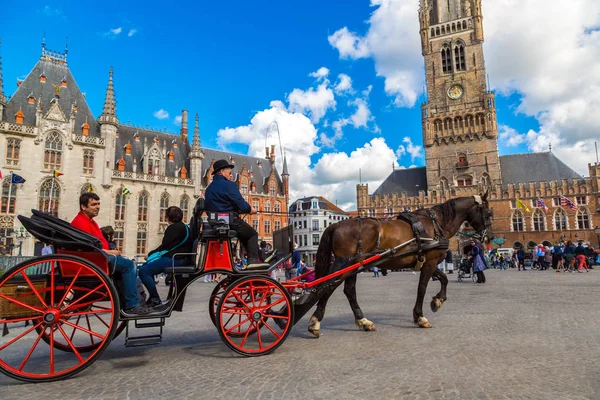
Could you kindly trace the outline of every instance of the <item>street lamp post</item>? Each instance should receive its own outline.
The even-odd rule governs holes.
[[[18,256],[22,256],[22,244],[24,240],[30,236],[28,232],[23,228],[25,227],[20,227],[19,229],[15,231],[15,237],[19,242],[19,252]]]

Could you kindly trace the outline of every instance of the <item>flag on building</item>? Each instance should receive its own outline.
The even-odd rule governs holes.
[[[88,183],[88,192],[92,193],[96,193],[95,192],[91,183]]]
[[[123,186],[122,190],[122,194],[124,195],[128,195],[132,193],[129,189],[124,186]]]
[[[26,180],[18,174],[12,173],[11,176],[11,183],[14,184],[22,184],[26,182]]]
[[[530,212],[530,209],[527,207],[525,205],[519,198],[516,198],[516,207],[525,210],[526,212]]]
[[[53,173],[54,178],[57,178],[63,175],[64,175],[64,174],[58,171],[54,170]]]
[[[538,197],[537,200],[537,204],[539,208],[543,209],[546,214],[549,210],[548,207],[547,207],[542,199]]]
[[[567,198],[564,196],[560,196],[561,206],[565,207],[569,207],[572,210],[577,210],[577,206]]]

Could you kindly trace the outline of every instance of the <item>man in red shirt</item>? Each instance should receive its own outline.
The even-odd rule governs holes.
[[[148,311],[145,305],[140,305],[136,292],[137,269],[132,260],[122,257],[119,250],[109,250],[109,246],[94,218],[99,214],[100,208],[100,199],[98,195],[94,193],[87,192],[82,194],[79,199],[80,211],[71,222],[72,226],[96,237],[102,241],[102,249],[108,256],[108,260],[110,264],[115,266],[115,270],[121,273],[123,286],[124,306],[121,312],[126,316],[148,313]]]

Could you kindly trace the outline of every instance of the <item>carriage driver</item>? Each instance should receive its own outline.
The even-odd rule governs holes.
[[[232,180],[232,170],[235,166],[226,160],[222,159],[215,162],[213,168],[213,179],[211,183],[207,188],[205,194],[205,209],[210,212],[226,212],[254,214],[258,212],[246,202],[242,196],[237,186]],[[262,268],[268,264],[259,262],[258,255],[258,233],[247,223],[240,218],[230,226],[237,232],[237,236],[247,250],[248,258],[248,269]]]
[[[140,304],[136,292],[137,270],[133,261],[129,259],[122,257],[119,250],[109,250],[109,245],[98,225],[94,218],[99,215],[100,205],[100,199],[98,195],[90,192],[82,193],[79,199],[80,210],[71,223],[72,226],[100,239],[102,243],[102,249],[108,256],[108,262],[115,267],[115,271],[121,272],[123,287],[123,294],[125,302],[122,312],[127,316],[145,314],[149,311],[145,306]]]

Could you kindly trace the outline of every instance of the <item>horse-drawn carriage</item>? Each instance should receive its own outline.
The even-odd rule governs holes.
[[[207,219],[203,219],[203,202],[199,200],[194,210],[192,230],[198,237],[194,262],[188,265],[170,267],[166,272],[173,273],[173,283],[169,291],[167,303],[148,314],[133,317],[122,314],[118,275],[102,250],[98,239],[74,228],[64,221],[34,210],[32,217],[19,216],[21,223],[36,239],[54,245],[57,254],[28,260],[6,271],[0,278],[0,326],[4,327],[0,341],[0,372],[22,381],[35,382],[54,381],[72,376],[85,369],[98,358],[116,336],[126,331],[126,344],[141,345],[160,340],[165,320],[175,311],[181,311],[186,291],[191,283],[208,273],[221,273],[226,277],[214,288],[209,301],[209,314],[222,339],[229,348],[242,355],[257,356],[271,353],[285,341],[293,325],[316,303],[318,316],[312,316],[309,331],[316,333],[313,319],[322,320],[326,300],[341,282],[355,280],[357,273],[364,269],[392,262],[391,258],[399,256],[405,265],[415,259],[415,268],[423,269],[414,317],[420,327],[430,327],[420,310],[426,285],[438,262],[435,257],[444,257],[449,242],[441,236],[440,240],[417,236],[396,241],[372,235],[377,223],[381,226],[380,220],[358,218],[331,225],[324,234],[316,257],[324,260],[314,282],[305,282],[302,275],[282,283],[271,278],[269,273],[290,258],[292,254],[286,254],[263,270],[237,270],[233,264],[232,238],[237,234],[229,226],[230,214],[207,213]],[[358,254],[350,258],[339,257],[331,239],[341,226],[359,230]],[[487,203],[477,197],[463,200],[457,207],[453,220],[477,220],[482,227],[487,219]],[[441,233],[438,226],[445,224],[446,211],[441,209],[426,216],[422,214],[414,219],[418,222],[439,213],[440,217],[422,231]],[[129,325],[132,320],[137,328],[159,328],[161,333],[157,335],[129,337]],[[435,312],[444,300],[447,280],[442,276],[442,292],[434,297],[432,308]],[[411,229],[403,222],[385,222],[389,229]],[[375,327],[365,317],[357,321],[365,331]],[[362,314],[357,303],[351,302],[355,315]],[[337,256],[330,270],[331,254]],[[426,261],[426,254],[436,255]],[[400,262],[398,268],[406,268]]]

